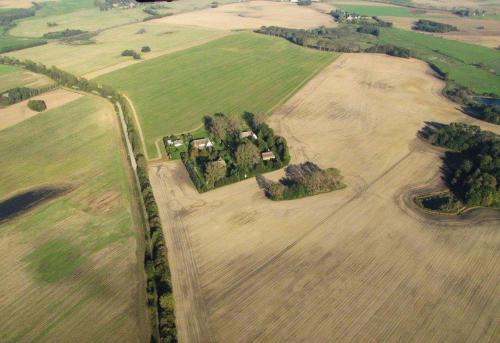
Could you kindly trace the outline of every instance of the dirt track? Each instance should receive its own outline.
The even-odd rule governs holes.
[[[192,187],[180,162],[169,162],[153,168],[150,174],[167,235],[177,304],[179,304],[179,332],[182,341],[255,342],[346,342],[415,341],[457,342],[494,341],[498,339],[498,324],[495,319],[500,301],[498,278],[500,274],[500,234],[497,230],[500,218],[481,224],[464,221],[453,228],[410,215],[402,205],[400,197],[404,190],[420,185],[436,185],[439,180],[440,155],[416,139],[416,133],[427,120],[446,122],[460,120],[478,123],[458,112],[454,105],[439,95],[444,84],[434,77],[424,62],[392,58],[384,55],[342,55],[272,115],[270,125],[288,139],[294,162],[312,160],[324,167],[337,166],[346,177],[347,189],[296,201],[274,202],[266,200],[253,179],[200,195]],[[187,320],[205,322],[208,317],[208,327],[189,326]],[[485,128],[499,132],[498,126],[482,124]],[[282,172],[275,172],[271,177],[277,179]],[[194,319],[192,309],[201,316]]]
[[[312,9],[294,4],[265,1],[252,1],[232,4],[167,17],[151,21],[151,23],[165,23],[181,25],[191,25],[223,30],[252,29],[273,25],[294,28],[314,28],[320,26],[334,26],[335,24],[332,17],[328,15]]]

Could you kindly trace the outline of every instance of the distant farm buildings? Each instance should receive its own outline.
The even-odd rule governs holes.
[[[175,147],[179,147],[183,145],[183,141],[179,139],[175,140],[173,140],[169,139],[168,141],[167,139],[167,144],[169,145],[173,145]]]
[[[205,139],[200,139],[194,140],[191,142],[191,146],[199,150],[202,150],[206,148],[213,147],[213,143],[207,138],[203,138]]]
[[[274,159],[276,158],[273,152],[269,151],[270,152],[263,152],[261,155],[263,161],[275,160]]]
[[[252,131],[245,131],[240,133],[240,139],[243,139],[251,137],[251,138],[256,139],[258,138],[256,134]]]

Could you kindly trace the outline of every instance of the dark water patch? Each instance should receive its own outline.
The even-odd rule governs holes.
[[[4,200],[0,201],[0,223],[9,220],[46,202],[67,193],[70,189],[69,187],[46,186],[27,191]]]
[[[492,106],[500,106],[500,98],[482,97],[475,97],[474,100],[483,105]]]
[[[458,214],[459,210],[464,206],[460,202],[452,193],[448,192],[439,192],[441,193],[417,196],[415,199],[416,204],[422,208],[430,211],[448,214]]]

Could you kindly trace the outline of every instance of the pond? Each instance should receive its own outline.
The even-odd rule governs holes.
[[[415,201],[421,208],[433,211],[447,213],[456,213],[461,208],[461,203],[449,192],[440,192],[442,193],[424,195],[416,197]]]
[[[33,189],[6,199],[0,201],[0,222],[8,220],[43,203],[59,196],[68,191],[68,188],[62,187],[42,187],[35,189]]]
[[[482,97],[474,97],[474,101],[475,100],[481,104],[486,105],[493,105],[500,106],[500,98]]]

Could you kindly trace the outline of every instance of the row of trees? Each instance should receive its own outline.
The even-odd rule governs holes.
[[[22,8],[4,9],[0,11],[0,26],[3,26],[5,28],[9,28],[14,22],[16,20],[33,16],[35,16],[36,12],[36,8],[34,6],[30,8]]]
[[[130,56],[137,60],[140,59],[141,59],[141,55],[135,51],[134,50],[126,49],[128,50],[124,50],[121,54],[121,56],[127,57]]]
[[[456,151],[461,151],[466,150],[482,142],[496,139],[496,135],[494,133],[487,131],[482,131],[479,126],[466,124],[464,123],[456,122],[448,125],[445,125],[437,123],[427,123],[427,126],[422,131],[424,138],[427,138],[431,144]]]
[[[414,54],[411,50],[406,48],[393,45],[385,44],[387,45],[379,45],[377,44],[365,50],[364,52],[369,53],[383,53],[392,56],[404,58],[409,58],[414,56]]]
[[[275,135],[273,131],[261,118],[250,113],[245,113],[244,118],[234,115],[227,116],[220,113],[213,116],[208,116],[204,118],[205,127],[214,146],[200,150],[190,145],[188,147],[188,152],[182,152],[181,157],[192,180],[199,192],[204,192],[227,184],[234,183],[252,176],[281,168],[289,163],[290,157],[286,140],[282,137]],[[265,162],[260,155],[265,152],[271,152],[275,158]],[[241,137],[240,133],[249,128],[256,137],[251,134],[247,137]]]
[[[371,23],[365,22],[358,26],[352,25],[346,25],[336,28],[328,28],[322,27],[308,30],[298,29],[291,29],[273,26],[267,27],[262,27],[254,32],[284,38],[295,44],[325,51],[348,52],[383,53],[393,56],[407,58],[414,55],[409,49],[392,45],[379,45],[376,40],[372,36],[377,37],[380,33],[380,27],[387,27],[390,23],[379,20],[373,20]]]
[[[177,342],[174,307],[172,295],[171,276],[167,256],[167,251],[157,205],[152,190],[147,169],[147,162],[143,154],[139,137],[135,129],[128,103],[124,97],[109,86],[101,85],[73,75],[55,67],[50,67],[30,61],[23,61],[7,56],[0,56],[0,64],[14,65],[23,67],[33,72],[43,74],[53,79],[61,85],[91,93],[98,94],[112,102],[118,110],[118,103],[123,111],[127,126],[127,135],[133,148],[133,155],[129,158],[134,158],[137,164],[136,173],[143,205],[145,210],[148,230],[145,236],[147,242],[144,261],[148,280],[147,285],[148,303],[150,307],[153,332],[152,343],[157,340],[156,332],[159,332],[159,341],[164,342]]]
[[[56,84],[38,88],[16,87],[12,89],[6,91],[0,94],[0,104],[5,106],[14,104],[28,99],[34,96],[44,93],[57,87]]]
[[[285,170],[285,177],[278,182],[273,182],[265,179],[260,175],[258,182],[264,189],[266,196],[272,200],[288,200],[300,198],[333,191],[346,187],[344,183],[340,171],[334,168],[329,168],[324,170],[312,162],[306,162],[301,164],[288,166]]]
[[[481,131],[479,127],[460,123],[453,123],[449,125],[437,124],[433,123],[426,131],[431,133],[427,136],[433,144],[455,150],[445,154],[444,160],[445,180],[448,184],[452,193],[465,204],[470,207],[480,206],[495,207],[500,207],[500,138],[493,133]]]
[[[418,21],[414,23],[413,29],[416,30],[428,32],[439,32],[441,33],[454,31],[458,31],[458,28],[452,25],[447,24],[433,21],[424,19],[419,19]]]
[[[59,39],[77,36],[89,32],[77,29],[64,29],[66,30],[50,32],[44,34],[43,37],[47,39]]]

